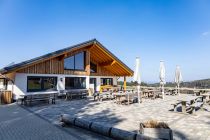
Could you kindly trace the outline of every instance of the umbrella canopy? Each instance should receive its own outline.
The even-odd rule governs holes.
[[[180,94],[179,84],[182,82],[182,77],[180,67],[178,66],[176,67],[175,76],[175,83],[177,84],[176,89],[177,87],[176,92],[179,96]]]
[[[160,81],[160,85],[164,85],[166,83],[165,80],[165,70],[164,61],[160,61],[160,69],[159,73],[160,71],[159,75]]]
[[[141,84],[140,71],[140,61],[139,57],[136,57],[136,61],[134,75],[134,81],[135,81],[139,84]]]
[[[175,82],[177,85],[181,83],[182,81],[182,76],[180,68],[180,66],[178,66],[176,67],[175,76]]]

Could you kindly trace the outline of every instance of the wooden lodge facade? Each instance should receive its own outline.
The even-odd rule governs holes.
[[[92,88],[97,91],[99,91],[102,85],[110,85],[114,86],[117,85],[117,78],[120,77],[133,76],[133,71],[102,45],[102,44],[95,39],[50,53],[33,59],[9,66],[4,68],[0,70],[0,88],[11,91],[14,95],[13,99],[18,99],[20,95],[36,92],[48,92],[53,90],[78,89],[87,89]]]

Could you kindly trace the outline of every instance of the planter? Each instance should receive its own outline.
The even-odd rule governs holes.
[[[136,135],[135,133],[126,131],[124,130],[119,129],[115,128],[112,128],[111,131],[111,135],[110,133],[111,138],[115,139],[116,140],[134,140]]]
[[[140,128],[139,133],[145,136],[147,136],[153,138],[162,139],[173,140],[173,133],[171,129],[169,128],[146,128],[144,124],[142,123],[140,123]]]

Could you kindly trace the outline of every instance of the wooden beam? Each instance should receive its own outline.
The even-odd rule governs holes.
[[[111,64],[112,67],[116,62],[115,59]]]
[[[108,66],[110,66],[114,64],[116,62],[114,61],[106,61],[108,62],[99,63],[99,65],[103,67]]]
[[[106,54],[111,58],[114,60],[116,59],[110,54],[110,53],[106,51],[96,43],[95,45]],[[118,64],[130,74],[131,77],[133,74],[133,73],[129,71],[126,67],[124,67],[122,63],[117,61]]]
[[[86,57],[85,62],[86,60],[85,65],[86,63],[85,72],[86,70],[88,77],[90,74],[90,51],[88,49],[86,52]]]
[[[95,45],[94,44],[92,45],[87,47],[87,48],[89,51],[93,50]]]
[[[59,61],[60,61],[66,57],[67,57],[67,54],[63,54],[57,57]]]

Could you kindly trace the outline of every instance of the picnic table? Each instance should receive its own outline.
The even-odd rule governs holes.
[[[201,91],[199,90],[193,90],[194,95],[196,96],[200,96]]]
[[[204,104],[210,102],[210,92],[206,93],[200,95],[203,97]]]
[[[55,104],[55,100],[56,96],[58,93],[58,91],[49,91],[47,92],[35,92],[29,93],[22,95],[20,95],[20,97],[21,98],[17,99],[21,101],[21,105],[24,105],[22,104],[27,105],[29,103],[30,106],[32,104],[32,102],[41,101],[47,101],[49,103],[51,99],[52,104]]]
[[[124,100],[125,102],[125,99],[126,93],[122,92],[123,93],[118,92],[117,93],[113,93],[113,95],[115,98],[117,104],[121,104]]]
[[[177,100],[179,102],[175,104],[178,105],[180,102],[181,104],[182,109],[182,113],[184,113],[184,114],[188,112],[190,112],[194,113],[195,111],[196,104],[198,104],[197,106],[202,107],[203,103],[202,101],[199,105],[198,102],[199,97],[200,98],[202,99],[202,96],[186,96],[188,97],[181,98]]]
[[[169,90],[168,88],[168,92],[171,94],[169,95],[176,95],[176,89],[174,89],[170,88]]]
[[[113,95],[115,99],[117,104],[127,103],[129,105],[131,103],[139,102],[138,101],[138,93],[136,92],[125,92],[121,93],[117,92],[119,93],[113,93]],[[141,92],[140,93],[141,95]]]
[[[113,97],[112,92],[108,91],[109,92],[103,92],[101,93],[97,92],[93,94],[94,98],[94,102],[97,98],[98,101],[103,101],[105,99],[114,99],[114,95]]]
[[[65,90],[66,98],[66,100],[70,100],[74,98],[74,97],[85,98],[87,97],[88,91],[87,89],[68,89],[70,90]]]
[[[151,89],[149,90],[144,90],[143,93],[143,97],[147,98],[156,99],[154,98],[159,97],[160,93],[159,90],[155,89]]]

